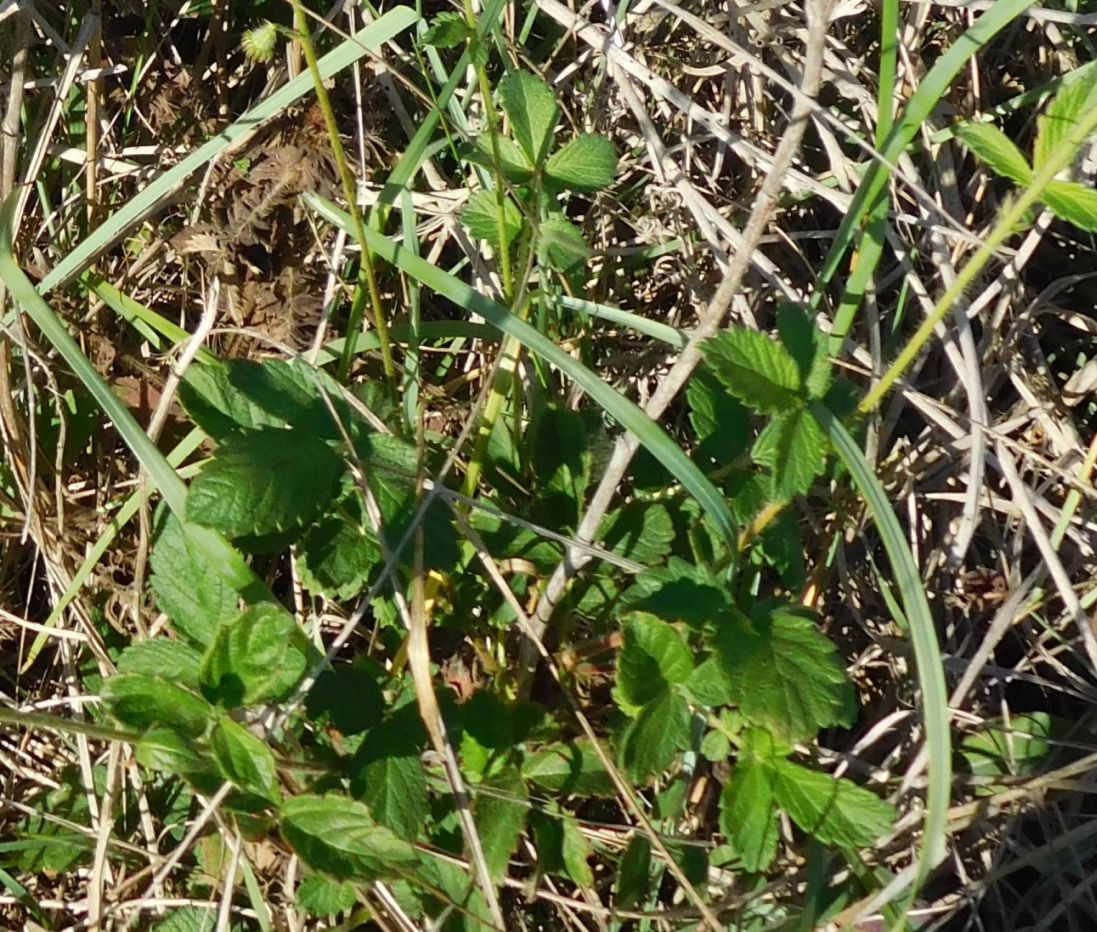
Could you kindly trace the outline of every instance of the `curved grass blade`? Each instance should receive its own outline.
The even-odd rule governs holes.
[[[552,341],[499,304],[423,259],[398,246],[374,230],[366,228],[367,247],[377,255],[417,279],[427,287],[469,311],[480,315],[493,326],[516,340],[569,377],[626,430],[630,431],[649,452],[659,460],[698,501],[714,521],[722,534],[735,546],[736,532],[734,521],[723,496],[697,466],[642,409],[618,393],[595,373],[556,346]],[[349,216],[330,202],[309,191],[303,197],[310,207],[353,237],[354,233]]]
[[[814,402],[810,409],[843,461],[871,512],[890,562],[906,615],[907,627],[914,651],[921,694],[926,741],[928,776],[926,807],[922,845],[912,883],[911,899],[915,895],[931,869],[944,857],[947,815],[950,800],[951,778],[950,717],[941,656],[934,625],[919,573],[901,527],[884,490],[855,441],[838,419],[822,403]]]

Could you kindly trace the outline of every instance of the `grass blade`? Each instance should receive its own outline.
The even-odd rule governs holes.
[[[911,898],[915,895],[931,869],[945,855],[947,814],[950,800],[951,776],[950,717],[941,657],[934,624],[920,576],[902,529],[883,488],[856,442],[837,418],[821,403],[815,402],[810,409],[853,478],[877,525],[905,611],[908,631],[914,651],[922,702],[928,764],[928,780],[924,829],[917,869],[913,877]]]

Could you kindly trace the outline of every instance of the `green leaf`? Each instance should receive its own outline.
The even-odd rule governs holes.
[[[685,690],[692,700],[698,704],[712,708],[733,703],[734,692],[728,674],[718,659],[711,656],[696,667],[684,685]]]
[[[586,740],[577,740],[571,743],[551,745],[540,749],[526,756],[522,768],[524,778],[542,788],[565,796],[574,795],[585,797],[609,797],[615,794],[614,785],[592,745]]]
[[[671,686],[685,682],[694,668],[690,650],[676,629],[653,615],[638,613],[629,617],[624,626],[622,648],[618,657],[616,684],[614,696],[626,712],[632,712],[658,696]]]
[[[563,821],[563,839],[562,852],[565,869],[571,880],[582,888],[591,889],[594,884],[594,877],[588,861],[593,852],[589,843],[580,830],[575,818],[565,817]]]
[[[729,677],[734,700],[747,720],[772,729],[776,735],[791,741],[810,740],[822,728],[834,725],[851,725],[857,715],[853,692],[834,645],[818,629],[811,615],[799,607],[786,604],[763,603],[757,606],[752,626],[727,624],[717,635],[714,645]]]
[[[636,502],[610,513],[604,520],[597,538],[605,548],[644,565],[650,565],[663,559],[669,554],[676,534],[669,511],[661,503],[644,503]]]
[[[1068,75],[1043,116],[1039,118],[1037,136],[1034,148],[1034,169],[1039,171],[1051,155],[1064,141],[1081,117],[1097,106],[1097,62],[1091,62]]]
[[[776,856],[779,831],[775,801],[775,772],[771,761],[759,759],[749,752],[741,755],[721,796],[720,805],[720,821],[721,827],[742,861],[745,868],[752,873],[766,870]]]
[[[231,382],[229,368],[225,365],[189,366],[179,389],[179,399],[186,411],[198,426],[213,439],[220,441],[233,432],[266,428],[279,428],[285,426],[284,420],[264,410],[246,397]]]
[[[212,761],[197,752],[193,737],[183,735],[174,729],[162,726],[155,726],[148,730],[135,747],[135,757],[140,764],[148,769],[186,775],[198,774],[218,776]]]
[[[203,699],[163,677],[134,673],[118,673],[108,678],[103,685],[102,697],[111,715],[123,724],[140,728],[158,725],[168,725],[189,736],[196,737],[203,733],[214,712]]]
[[[266,743],[229,717],[221,716],[215,724],[210,737],[210,746],[222,775],[240,789],[259,796],[275,804],[281,801],[275,760]]]
[[[345,467],[339,456],[323,441],[300,429],[260,430],[227,437],[209,462],[191,484],[187,497],[187,519],[213,528],[231,537],[267,534],[303,526],[318,518],[331,499]]]
[[[552,216],[540,224],[537,248],[539,260],[545,265],[558,271],[566,272],[587,260],[589,256],[589,249],[580,229],[562,216]]]
[[[510,122],[512,133],[532,164],[536,166],[542,164],[550,149],[558,117],[558,109],[553,91],[540,79],[524,71],[510,71],[499,83],[498,89],[502,107]]]
[[[609,187],[613,182],[616,172],[618,159],[613,144],[605,136],[584,134],[574,139],[550,157],[545,167],[546,178],[561,187],[580,192],[595,192]]]
[[[1031,180],[1033,173],[1024,155],[1012,141],[998,128],[988,123],[968,123],[953,125],[953,132],[970,150],[990,167],[996,174],[1009,179],[1020,185],[1027,185]]]
[[[237,593],[216,570],[205,551],[185,530],[177,518],[165,509],[159,517],[159,525],[150,556],[150,586],[155,594],[159,608],[171,619],[173,628],[189,640],[204,647],[212,639],[219,623],[237,616],[239,600]]]
[[[787,411],[774,417],[766,426],[758,437],[751,452],[752,457],[756,463],[767,467],[773,472],[773,494],[781,500],[787,500],[810,491],[815,478],[825,470],[828,446],[826,437],[811,413],[803,408]]]
[[[690,410],[690,421],[699,442],[697,455],[710,458],[720,465],[731,463],[747,450],[750,436],[747,412],[741,403],[724,389],[706,368],[696,373],[687,384],[686,395]]]
[[[718,730],[710,730],[705,735],[702,741],[700,750],[703,757],[711,762],[722,762],[727,760],[731,752],[731,746],[728,737],[722,732]]]
[[[624,768],[633,780],[639,781],[667,769],[673,761],[677,752],[686,749],[690,742],[690,714],[686,700],[676,692],[666,691],[642,708],[639,715],[627,728],[622,741],[621,760]]]
[[[748,407],[760,413],[779,413],[801,406],[800,392],[802,380],[796,361],[787,349],[762,333],[742,328],[733,328],[716,335],[702,345],[702,352],[712,371],[732,395],[738,398]]]
[[[117,667],[119,673],[136,673],[162,677],[186,687],[196,689],[198,685],[198,672],[202,656],[195,650],[182,642],[161,637],[135,643],[125,649],[119,657]]]
[[[867,847],[890,830],[896,816],[894,808],[888,803],[848,780],[813,771],[786,760],[775,760],[772,765],[774,776],[773,791],[778,804],[800,828],[823,843],[843,847]]]
[[[1049,183],[1040,197],[1057,217],[1072,224],[1080,229],[1093,232],[1097,230],[1097,189],[1075,182],[1054,180]]]
[[[650,570],[637,576],[633,584],[624,594],[623,603],[630,608],[648,612],[661,618],[674,621],[681,620],[694,627],[698,627],[726,612],[730,607],[728,592],[713,575],[677,557],[672,557],[666,566]]]
[[[456,47],[470,40],[473,36],[473,32],[469,29],[467,21],[461,14],[454,12],[441,12],[434,17],[430,26],[423,36],[423,42],[434,46],[439,49],[447,49]]]
[[[347,882],[336,882],[318,875],[313,875],[302,880],[296,891],[296,901],[299,908],[312,915],[323,918],[329,918],[353,908],[357,900],[353,886]]]
[[[423,815],[428,809],[427,783],[420,760],[419,733],[403,728],[400,719],[396,718],[372,729],[354,760],[358,770],[353,782],[356,795],[365,802],[374,818],[403,837],[413,841],[418,837],[423,827]]]
[[[590,478],[591,458],[585,425],[580,415],[559,404],[552,403],[544,406],[535,419],[530,434],[530,460],[543,500],[538,502],[539,512],[538,517],[555,526],[571,526],[578,520],[584,493]]]
[[[206,907],[187,906],[173,910],[164,918],[150,927],[155,932],[214,932],[217,926],[217,908],[213,905]]]
[[[371,572],[381,559],[380,547],[373,533],[357,523],[337,516],[322,522],[311,529],[299,543],[297,566],[304,589],[310,593],[322,594],[339,601],[349,601],[366,587]]]
[[[471,195],[460,216],[461,223],[474,238],[485,242],[497,253],[501,251],[500,243],[499,207],[494,191],[480,190]],[[522,229],[522,215],[510,197],[504,194],[502,209],[507,249]]]
[[[203,659],[200,676],[203,692],[209,700],[228,708],[258,704],[268,700],[284,698],[304,675],[307,663],[308,642],[292,617],[283,608],[266,603],[251,607],[233,621],[222,625]]]
[[[1014,714],[1007,721],[996,719],[986,722],[977,732],[965,735],[958,743],[957,750],[967,763],[969,772],[979,776],[1026,775],[1039,772],[1044,761],[1052,749],[1056,730],[1051,716],[1045,712]]]
[[[498,144],[499,168],[506,179],[517,184],[523,184],[529,181],[533,173],[533,167],[524,151],[509,138],[499,136],[495,138]],[[475,163],[494,170],[496,166],[491,136],[485,133],[476,137],[471,148],[467,153],[467,157]]]
[[[387,828],[376,824],[363,804],[336,794],[323,795],[299,795],[285,800],[281,810],[281,831],[284,838],[308,866],[339,879],[363,879],[381,877],[394,873],[394,869],[413,864],[417,859],[414,848]]]
[[[310,689],[305,701],[306,710],[313,721],[319,723],[329,723],[344,735],[358,734],[376,725],[381,719],[385,701],[377,680],[362,663],[356,664],[337,664],[325,670]]]
[[[493,880],[499,881],[506,875],[510,857],[515,850],[524,829],[528,810],[528,793],[517,769],[508,766],[499,773],[483,783],[475,801],[473,812],[476,826],[481,839],[489,873]]]
[[[826,337],[815,325],[807,310],[800,305],[784,302],[778,307],[777,318],[778,329],[782,344],[795,361],[800,372],[802,385],[809,398],[819,398],[826,394],[831,382],[831,365],[828,356]]]
[[[620,909],[629,909],[647,898],[650,885],[651,849],[649,839],[637,832],[632,835],[621,859],[614,891],[614,905]]]

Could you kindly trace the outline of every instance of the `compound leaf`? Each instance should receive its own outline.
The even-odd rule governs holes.
[[[474,238],[485,242],[497,253],[501,251],[500,242],[499,204],[494,191],[480,190],[471,195],[460,217],[462,224]],[[502,201],[503,231],[508,249],[522,228],[522,215],[510,197],[504,195]]]
[[[1044,115],[1039,118],[1037,136],[1034,148],[1034,166],[1037,171],[1045,164],[1052,153],[1060,146],[1082,116],[1097,106],[1097,62],[1091,62],[1068,75],[1048,107]]]
[[[759,435],[752,450],[752,457],[756,463],[768,467],[773,473],[773,494],[782,500],[787,500],[809,491],[815,478],[825,470],[828,445],[826,437],[811,413],[803,408],[796,408],[773,417]]]
[[[702,351],[712,372],[732,395],[738,398],[747,406],[760,413],[779,413],[802,405],[800,393],[802,380],[796,361],[786,348],[762,333],[742,328],[734,328],[718,334],[703,344]]]
[[[216,762],[224,777],[245,792],[252,793],[277,804],[281,800],[274,757],[265,742],[227,716],[221,716],[215,724],[210,737],[210,745]]]
[[[618,157],[613,145],[605,136],[585,134],[574,139],[550,157],[545,167],[546,178],[561,187],[580,192],[595,192],[611,186],[616,173]]]
[[[1026,185],[1031,181],[1032,171],[1024,155],[1012,141],[999,128],[987,123],[962,123],[953,127],[953,131],[968,148],[991,168],[996,174],[1009,179],[1020,185]]]
[[[1097,189],[1076,182],[1064,181],[1050,181],[1040,197],[1057,217],[1068,222],[1081,229],[1088,231],[1097,231]]]
[[[536,166],[543,162],[550,148],[558,118],[558,107],[553,92],[545,82],[527,72],[511,71],[499,82],[499,93],[502,106],[510,122],[512,133],[531,163]]]
[[[688,747],[690,742],[690,712],[686,700],[676,692],[667,690],[643,707],[636,719],[630,723],[623,737],[621,752],[621,761],[625,770],[633,780],[638,782],[669,767],[677,752]]]
[[[117,673],[106,680],[103,686],[102,697],[111,715],[123,724],[143,729],[155,725],[168,725],[186,735],[196,737],[204,732],[213,712],[210,706],[201,698],[162,676],[153,676],[141,673]]]

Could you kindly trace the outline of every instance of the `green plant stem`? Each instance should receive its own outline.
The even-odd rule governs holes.
[[[357,188],[346,159],[338,128],[311,40],[306,16],[300,0],[292,0],[295,18],[295,29],[315,87],[315,92],[330,140],[335,161],[350,215],[359,234],[365,228],[358,204]],[[347,335],[355,334],[361,325],[367,298],[372,308],[373,324],[378,333],[379,347],[385,377],[391,387],[395,389],[395,369],[371,251],[365,244],[364,234],[358,238],[362,245],[358,284],[353,297],[347,325]],[[348,341],[339,365],[338,373],[340,380],[346,380],[353,355]]]
[[[485,68],[474,53],[472,57],[483,101],[484,114],[491,143],[495,190],[499,244],[499,260],[503,289],[504,303],[509,303],[513,296],[513,275],[510,259],[505,219],[505,208],[506,190],[503,177],[498,120],[494,107],[491,85]],[[467,24],[471,32],[477,35],[477,42],[484,41],[478,36],[476,15],[470,0],[464,0],[464,10]]]
[[[1049,184],[1061,170],[1069,165],[1079,147],[1097,128],[1097,107],[1084,114],[1036,173],[1028,187],[1009,205],[1002,211],[997,222],[980,247],[960,271],[953,282],[883,376],[864,398],[858,409],[862,414],[873,411],[891,387],[914,361],[941,321],[985,267],[999,247],[1016,229],[1029,209],[1036,205]]]
[[[121,741],[134,744],[140,741],[141,735],[93,723],[42,713],[20,711],[0,705],[0,723],[16,727],[48,729],[53,732],[80,734],[93,739],[108,741]]]

